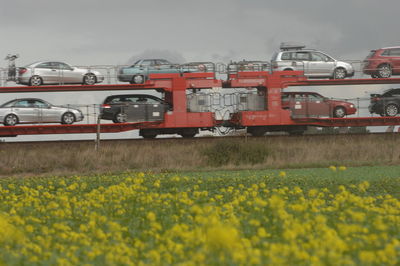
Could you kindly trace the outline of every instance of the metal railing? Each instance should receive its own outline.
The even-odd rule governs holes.
[[[233,75],[239,72],[260,71],[273,72],[288,69],[303,71],[306,77],[320,78],[326,78],[333,77],[333,73],[334,69],[342,67],[335,61],[331,62],[297,61],[280,61],[278,65],[276,62],[260,61],[244,61],[232,62],[228,64],[208,62],[191,62],[179,65],[164,65],[148,67],[141,67],[138,73],[146,77],[151,73],[198,73],[207,72],[214,73],[214,78],[219,74],[229,74],[221,79],[229,79]],[[364,60],[343,60],[351,65],[354,71],[354,75],[345,78],[367,78],[371,77],[378,78],[386,78],[395,75],[400,75],[400,59],[393,59],[384,62],[381,60],[368,59]],[[76,66],[76,68],[86,69],[88,73],[95,73],[100,77],[97,79],[105,79],[101,82],[108,84],[118,84],[131,81],[134,74],[131,73],[125,74],[120,71],[130,65],[93,65],[91,66]],[[41,75],[43,71],[36,68],[27,68],[17,67],[15,75],[10,75],[10,68],[0,68],[0,86],[17,86],[16,81],[27,83],[29,82],[29,78],[35,75]],[[59,85],[75,83],[83,83],[83,75],[74,81],[71,81],[71,69],[48,69],[53,70],[51,83]],[[18,72],[22,69],[26,69],[29,73],[26,77]]]

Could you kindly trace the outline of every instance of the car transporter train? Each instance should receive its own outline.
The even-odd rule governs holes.
[[[90,85],[68,85],[0,87],[0,93],[55,92],[92,91],[122,91],[152,90],[162,93],[165,102],[170,106],[166,109],[150,109],[143,113],[156,114],[157,118],[146,115],[147,120],[142,118],[138,120],[128,119],[124,122],[106,123],[50,125],[48,124],[5,126],[0,126],[0,137],[24,135],[88,133],[114,133],[132,130],[139,130],[139,135],[145,138],[154,138],[159,135],[166,134],[178,134],[184,137],[193,137],[203,130],[213,130],[219,127],[225,127],[239,129],[246,128],[248,133],[254,136],[263,136],[266,132],[279,131],[285,131],[291,134],[302,134],[308,126],[327,127],[347,127],[400,125],[400,117],[384,115],[375,117],[370,116],[358,117],[331,116],[325,117],[310,115],[309,106],[303,106],[295,98],[291,104],[282,104],[282,93],[283,89],[294,86],[325,86],[334,85],[339,86],[369,84],[400,84],[400,78],[354,79],[325,79],[315,80],[307,78],[302,71],[256,71],[249,69],[235,68],[237,70],[229,72],[226,80],[216,78],[215,72],[151,74],[143,84],[112,84]],[[226,89],[243,88],[256,91],[253,98],[245,98],[254,108],[245,108],[234,112],[228,118],[218,119],[212,110],[188,109],[188,102],[194,99],[201,106],[201,97],[195,98],[204,90],[213,88]],[[188,98],[188,90],[192,93],[192,98]]]

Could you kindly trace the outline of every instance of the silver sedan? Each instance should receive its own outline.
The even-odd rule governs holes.
[[[45,84],[75,84],[94,85],[95,83],[99,83],[104,80],[104,76],[100,72],[89,69],[74,67],[62,62],[40,61],[42,62],[37,62],[24,67],[20,67],[18,71],[18,76],[17,83],[22,84],[33,86],[39,86]]]
[[[13,126],[19,123],[51,123],[72,124],[75,122],[82,121],[84,117],[81,111],[78,109],[67,107],[55,106],[43,100],[34,98],[25,98],[21,99],[15,99],[0,106],[0,121],[6,126]]]

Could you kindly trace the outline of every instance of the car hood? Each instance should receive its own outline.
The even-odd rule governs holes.
[[[353,103],[344,101],[336,100],[330,100],[331,102],[332,103],[336,105],[354,105]]]
[[[76,111],[81,112],[80,110],[72,106],[56,105],[58,106],[53,105],[52,108],[57,109],[66,109]]]

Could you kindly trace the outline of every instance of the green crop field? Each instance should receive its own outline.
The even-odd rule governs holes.
[[[131,172],[98,175],[30,178],[4,178],[0,180],[0,265],[139,265],[143,264],[160,265],[178,264],[189,265],[303,265],[398,265],[400,261],[400,167],[366,167],[352,168],[339,165],[316,169],[265,170],[155,173]]]

